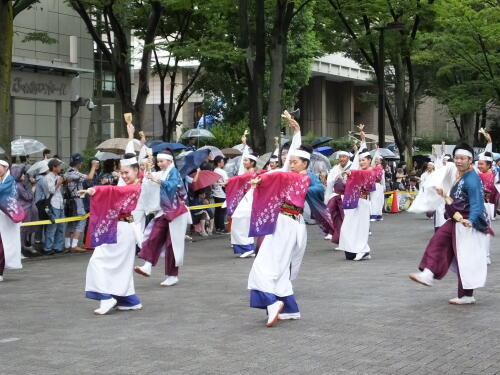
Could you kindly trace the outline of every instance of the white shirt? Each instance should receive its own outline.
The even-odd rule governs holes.
[[[222,187],[221,183],[229,179],[227,172],[224,170],[220,168],[216,168],[215,167],[214,172],[220,175],[222,177],[213,185],[212,190],[213,196],[219,198],[226,198],[226,195]]]
[[[54,209],[64,209],[64,202],[61,190],[62,184],[56,190],[56,186],[58,179],[59,181],[60,176],[50,172],[45,176],[45,181],[49,194],[53,195],[50,203]]]

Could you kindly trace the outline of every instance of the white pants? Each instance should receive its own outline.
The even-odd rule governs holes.
[[[370,205],[368,201],[360,198],[358,202],[358,207],[354,209],[344,209],[344,220],[341,229],[339,243],[339,248],[344,251],[352,253],[366,253],[370,252],[370,248],[368,244],[370,221]]]
[[[293,294],[293,290],[291,281],[297,277],[305,250],[307,241],[307,233],[304,221],[302,217],[298,221],[281,213],[278,217],[275,232],[271,235],[266,236],[262,243],[249,275],[248,284],[248,289],[269,293],[282,297],[288,296]]]

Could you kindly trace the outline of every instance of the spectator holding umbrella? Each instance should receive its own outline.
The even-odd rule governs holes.
[[[27,188],[25,183],[26,177],[23,167],[17,166],[13,166],[10,171],[12,176],[16,182],[16,186],[18,197],[18,201],[25,213],[25,221],[29,222],[38,220],[38,215],[34,201],[34,187],[30,186]],[[21,227],[21,245],[25,251],[27,253],[32,256],[38,254],[32,245],[32,236],[36,229],[35,226]]]
[[[82,216],[86,214],[83,200],[77,192],[84,189],[84,182],[93,180],[95,173],[99,166],[99,160],[92,160],[90,171],[88,175],[79,172],[83,162],[83,158],[80,154],[76,153],[71,155],[70,162],[70,167],[65,174],[64,178],[67,183],[67,216]],[[86,223],[86,219],[82,220],[69,222],[67,226],[65,241],[65,248],[72,251],[81,252],[86,251],[86,249],[78,246],[81,233],[84,231]]]
[[[215,167],[214,172],[220,175],[220,179],[213,185],[212,190],[212,194],[215,203],[221,203],[225,201],[226,195],[223,187],[228,179],[229,178],[227,172],[223,169],[225,164],[225,159],[220,156],[216,156],[213,161]],[[216,233],[225,233],[226,231],[225,224],[226,208],[216,207],[214,221],[215,219],[215,229]]]
[[[62,193],[62,186],[65,181],[64,177],[60,176],[62,168],[62,161],[58,159],[54,158],[48,162],[49,172],[44,178],[49,196],[44,198],[49,199],[50,207],[50,216],[52,220],[58,219],[64,217],[64,201]],[[63,253],[64,237],[64,223],[55,223],[46,226],[45,231],[44,254],[51,255],[55,253]]]

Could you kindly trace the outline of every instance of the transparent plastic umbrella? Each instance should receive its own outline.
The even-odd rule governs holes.
[[[5,154],[5,150],[1,147],[0,148],[0,154]]]
[[[48,159],[44,159],[35,163],[27,170],[27,174],[28,174],[33,177],[41,173],[42,169],[44,171],[48,169],[48,164],[49,160]]]
[[[182,134],[180,138],[182,139],[191,138],[215,138],[215,136],[209,131],[205,129],[201,129],[195,128],[197,129],[191,129]]]
[[[37,153],[41,153],[46,147],[44,144],[37,140],[31,139],[24,139],[16,139],[11,142],[11,154],[14,156],[25,155],[29,155]]]

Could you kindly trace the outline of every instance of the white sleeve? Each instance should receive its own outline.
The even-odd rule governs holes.
[[[301,133],[302,132],[298,131],[293,136],[291,144],[289,149],[287,155],[286,159],[281,169],[283,171],[290,171],[290,162],[291,152],[297,150],[301,145]]]
[[[127,144],[125,151],[125,154],[129,153],[131,154],[135,154],[134,140],[130,140]]]
[[[487,143],[486,147],[485,148],[485,152],[492,152],[492,143]]]
[[[241,174],[245,173],[245,169],[243,165],[243,161],[247,154],[248,156],[249,152],[249,146],[247,145],[245,145],[243,149],[243,152],[240,161],[238,169],[238,174],[236,175],[241,175]]]

